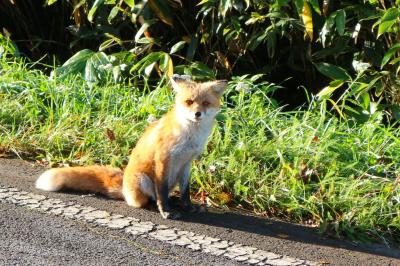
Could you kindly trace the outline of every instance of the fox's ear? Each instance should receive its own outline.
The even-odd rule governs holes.
[[[228,83],[228,81],[226,80],[215,80],[217,81],[212,81],[204,83],[205,86],[209,87],[209,89],[210,89],[219,96],[221,96],[227,87]]]
[[[179,75],[175,74],[170,78],[170,82],[173,89],[176,93],[179,93],[186,89],[193,81],[191,80],[190,76],[186,75]]]

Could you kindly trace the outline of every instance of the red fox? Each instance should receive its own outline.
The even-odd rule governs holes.
[[[150,124],[137,143],[131,154],[128,164],[124,172],[115,168],[100,166],[61,168],[50,169],[43,173],[36,181],[36,188],[48,191],[56,191],[68,189],[73,190],[99,193],[118,199],[124,199],[128,205],[138,208],[145,206],[151,197],[156,202],[159,212],[164,219],[174,219],[180,217],[179,213],[172,211],[168,203],[169,192],[179,183],[181,198],[183,210],[193,212],[197,210],[190,202],[190,168],[192,160],[201,154],[214,124],[214,119],[220,108],[220,98],[227,86],[227,81],[221,80],[198,83],[174,74],[171,80],[172,87],[176,93],[175,100],[175,106],[159,120]]]

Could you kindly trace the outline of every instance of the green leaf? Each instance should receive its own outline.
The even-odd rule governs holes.
[[[250,6],[251,5],[250,0],[244,0],[245,4],[246,2],[246,6],[245,10],[247,10]]]
[[[302,12],[304,3],[304,0],[294,0],[295,4],[298,14],[300,14],[301,16]]]
[[[99,49],[99,51],[103,51],[111,47],[115,42],[112,38],[110,39],[108,39],[104,41],[104,42],[100,44]]]
[[[326,87],[321,90],[317,95],[317,96],[319,99],[324,98],[329,98],[334,91],[342,86],[345,83],[341,80],[335,80],[330,83],[329,86]]]
[[[189,75],[195,80],[210,80],[215,79],[215,75],[213,71],[204,64],[201,62],[193,62],[192,64],[188,65],[183,65],[177,66],[175,67],[176,73],[184,73],[185,75]]]
[[[86,64],[84,73],[84,77],[87,82],[96,82],[97,80],[96,74],[96,70],[93,63],[92,64],[91,60],[88,60]]]
[[[111,23],[112,21],[118,13],[119,12],[119,8],[120,7],[117,6],[113,7],[109,14],[107,21],[108,19],[108,23],[112,24]]]
[[[240,0],[233,0],[233,5],[234,9],[238,11],[238,12],[242,12],[244,10],[244,6],[242,1]]]
[[[343,35],[345,31],[345,26],[346,14],[344,10],[343,9],[338,11],[335,18],[336,28],[339,34],[339,35]]]
[[[190,61],[192,60],[194,56],[198,46],[198,37],[194,36],[192,36],[189,45],[187,49],[186,58],[186,59]]]
[[[63,64],[63,66],[75,64],[81,62],[81,61],[86,60],[92,56],[95,52],[92,52],[94,51],[87,49],[85,49],[78,52],[69,59]]]
[[[314,64],[318,71],[322,74],[330,78],[335,80],[339,80],[346,81],[350,79],[350,77],[348,73],[342,68],[328,63],[317,63],[319,64]]]
[[[154,52],[149,54],[143,58],[131,68],[130,73],[132,73],[136,71],[141,72],[152,64],[157,62],[165,53],[163,52]]]
[[[395,53],[396,52],[400,49],[400,43],[398,43],[396,44],[389,49],[385,54],[382,60],[381,64],[381,68],[389,62],[389,61]]]
[[[135,41],[138,42],[138,41],[146,30],[152,25],[156,22],[156,19],[151,19],[153,20],[149,20],[145,21],[137,32],[135,36]]]
[[[91,82],[96,82],[105,78],[106,73],[105,69],[106,65],[110,64],[109,66],[111,67],[110,61],[108,57],[105,53],[101,52],[97,52],[99,53],[95,53],[87,60],[85,68],[84,77],[86,81]]]
[[[90,59],[92,62],[95,68],[97,69],[101,66],[103,66],[109,63],[110,63],[110,61],[107,55],[103,52],[98,52],[94,54],[93,54]]]
[[[378,31],[378,38],[384,33],[389,31],[394,24],[397,22],[400,15],[400,12],[398,8],[393,7],[388,9],[387,9],[385,13],[381,19],[377,22],[379,24]]]
[[[85,69],[86,63],[91,56],[96,53],[94,51],[87,49],[85,49],[78,52],[69,59],[60,67],[56,69],[56,73],[63,76],[71,73],[75,73],[75,74],[79,73],[83,73],[84,69]]]
[[[149,5],[152,10],[159,19],[164,23],[168,25],[172,26],[173,22],[173,18],[171,10],[169,6],[166,2],[165,0],[148,0]]]
[[[167,75],[167,77],[171,78],[173,74],[173,63],[171,58],[169,54],[167,53],[165,53],[163,58],[160,59],[160,67],[163,72]]]
[[[398,18],[399,14],[399,8],[395,7],[393,7],[388,9],[387,9],[384,14],[380,21],[383,22],[394,20],[396,20]]]
[[[361,106],[365,109],[363,110],[368,110],[370,106],[370,100],[371,102],[370,98],[369,93],[365,92],[366,93],[361,94],[361,98],[362,100],[360,104],[361,104]]]
[[[379,24],[378,33],[377,37],[379,38],[381,35],[389,31],[391,28],[396,22],[395,20],[391,20],[393,21],[389,21],[383,22]]]
[[[379,81],[375,87],[376,87],[375,92],[375,96],[380,97],[384,91],[385,90],[385,86],[383,82]]]
[[[278,0],[275,2],[279,5],[277,6],[280,7],[287,6],[291,0]]]
[[[124,1],[131,9],[134,8],[135,4],[135,1],[133,0],[124,0]]]
[[[352,83],[349,87],[349,95],[352,96],[356,95],[363,91],[365,91],[365,88],[368,87],[368,83],[360,82],[356,82],[358,83]]]
[[[324,48],[326,43],[327,37],[331,32],[332,28],[335,23],[336,14],[338,14],[335,12],[331,14],[330,14],[328,18],[326,20],[323,27],[320,32],[321,42]]]
[[[112,70],[114,82],[120,82],[121,80],[121,67],[119,66],[114,66]]]
[[[156,64],[156,62],[152,62],[154,63],[151,63],[145,66],[144,71],[145,76],[148,76],[146,77],[150,76],[151,73],[154,68],[154,67]]]
[[[220,1],[220,5],[219,9],[222,16],[225,16],[228,10],[232,7],[232,3],[231,0],[222,0]]]
[[[46,4],[50,6],[51,5],[55,3],[56,2],[58,1],[56,0],[47,0],[46,3]]]
[[[170,53],[173,54],[182,49],[183,47],[186,43],[185,41],[180,41],[178,42],[171,47]]]
[[[93,17],[99,6],[100,7],[104,2],[104,0],[95,0],[95,1],[92,6],[90,10],[89,11],[88,16],[88,20],[91,22],[93,22]]]
[[[320,15],[321,15],[321,12],[318,0],[309,0],[310,5],[313,7],[314,11]]]

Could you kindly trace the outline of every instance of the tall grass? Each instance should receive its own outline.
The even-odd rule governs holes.
[[[278,87],[268,83],[256,84],[250,79],[237,77],[231,81],[218,122],[201,159],[195,162],[192,169],[192,179],[195,190],[204,192],[210,201],[220,205],[236,206],[240,205],[266,215],[319,226],[322,232],[359,239],[374,238],[391,244],[400,237],[400,158],[400,131],[398,127],[382,124],[380,116],[373,117],[368,122],[358,124],[350,120],[340,120],[328,112],[324,104],[312,102],[309,109],[290,112],[284,112],[266,95]],[[28,156],[48,161],[81,164],[97,163],[124,166],[127,162],[130,150],[151,118],[162,116],[173,102],[173,96],[169,88],[163,85],[151,90],[147,87],[139,88],[129,84],[125,85],[110,83],[99,85],[86,83],[80,77],[71,76],[61,80],[56,77],[50,78],[39,71],[30,69],[28,65],[20,61],[7,62],[3,61],[0,67],[0,148],[21,156]]]

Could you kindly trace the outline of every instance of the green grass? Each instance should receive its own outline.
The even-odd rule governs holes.
[[[308,110],[283,112],[265,95],[276,87],[267,83],[254,85],[250,79],[236,78],[230,84],[221,114],[202,158],[193,164],[192,174],[195,191],[204,191],[215,204],[234,206],[241,205],[266,215],[278,217],[297,222],[319,225],[321,232],[358,239],[372,239],[396,245],[400,236],[400,131],[397,127],[383,126],[379,115],[362,124],[358,124],[351,120],[341,120],[327,112],[323,104],[312,103]],[[0,66],[0,148],[21,156],[56,162],[79,164],[101,163],[122,166],[126,164],[130,151],[146,125],[149,116],[160,117],[172,104],[173,96],[169,88],[161,86],[150,92],[149,88],[109,83],[90,86],[77,76],[64,79],[50,78],[39,71],[30,69],[28,65],[20,61],[9,62],[3,61]],[[245,83],[249,85],[250,90],[235,90]],[[115,133],[115,140],[106,131]]]

